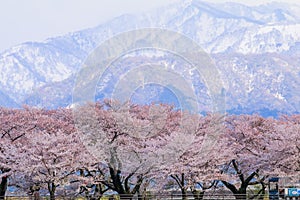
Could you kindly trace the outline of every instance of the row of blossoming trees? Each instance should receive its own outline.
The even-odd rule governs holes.
[[[300,164],[300,144],[299,140],[300,126],[300,115],[283,116],[278,119],[265,118],[255,115],[223,116],[216,114],[208,114],[204,116],[176,110],[170,105],[136,105],[129,103],[122,104],[114,101],[105,101],[101,103],[91,103],[71,109],[46,110],[29,107],[18,109],[0,108],[0,199],[3,199],[8,187],[31,194],[37,199],[44,190],[54,200],[56,195],[82,195],[90,199],[100,199],[105,193],[112,192],[117,193],[123,197],[131,198],[135,195],[143,196],[147,191],[165,191],[169,189],[179,189],[183,199],[187,199],[187,192],[191,193],[195,199],[202,199],[205,191],[213,187],[222,186],[228,189],[238,199],[245,199],[247,188],[251,185],[261,185],[259,193],[265,193],[267,179],[271,176],[286,176],[299,178]]]

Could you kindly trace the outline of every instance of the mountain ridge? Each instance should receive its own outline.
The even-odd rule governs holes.
[[[244,75],[231,71],[231,76],[224,71],[223,66],[227,66],[229,71],[232,60],[229,55],[239,54],[237,67],[243,69],[245,63],[241,61],[254,55],[255,59],[249,61],[251,66],[259,60],[266,71],[271,62],[277,66],[275,71],[279,69],[283,71],[284,77],[288,77],[291,72],[282,70],[286,65],[293,69],[293,75],[300,72],[298,62],[292,61],[290,57],[286,56],[282,59],[282,55],[290,55],[297,54],[300,46],[300,18],[296,14],[300,6],[292,6],[275,3],[256,7],[251,7],[236,3],[215,4],[194,0],[175,5],[171,5],[140,16],[130,14],[121,16],[95,27],[48,39],[42,42],[27,42],[4,51],[0,55],[0,97],[10,100],[12,107],[26,103],[38,106],[53,108],[72,104],[71,92],[76,75],[89,53],[104,41],[122,32],[140,28],[153,27],[164,28],[184,34],[195,41],[216,60],[217,66],[226,81],[230,83],[234,79],[226,80],[229,76],[236,77],[249,75],[248,71],[243,71]],[[231,110],[240,107],[251,112],[251,102],[246,95],[235,94],[238,85],[227,87],[228,98],[232,96],[231,101],[237,105],[227,109]],[[292,108],[289,104],[296,105],[300,95],[296,91],[295,94],[286,94],[293,97],[288,103],[282,102],[278,104],[279,112],[286,112]],[[281,80],[281,84],[286,88],[288,84],[295,90],[300,89],[296,84],[299,77]],[[274,110],[270,105],[273,99],[269,96],[261,95],[265,98],[260,99],[269,102],[260,108]],[[264,64],[263,57],[273,53],[277,56],[277,61],[268,60]],[[294,107],[293,112],[300,112],[299,106]],[[246,85],[245,80],[240,80],[240,85]],[[263,88],[261,84],[252,87]],[[225,64],[220,61],[219,57],[225,60]],[[238,91],[248,91],[245,87]],[[4,105],[0,100],[0,104],[8,107],[10,103]],[[263,79],[267,77],[256,73]],[[278,93],[272,91],[273,96]],[[270,74],[275,80],[275,75]]]

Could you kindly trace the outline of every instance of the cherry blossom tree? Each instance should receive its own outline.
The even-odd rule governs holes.
[[[290,116],[284,115],[280,117],[280,121],[276,125],[276,134],[272,135],[272,142],[274,143],[272,151],[274,156],[278,158],[274,163],[276,167],[273,173],[278,176],[283,177],[289,177],[293,179],[298,181],[300,177],[300,138],[299,140],[300,132],[300,115],[292,115]]]
[[[262,186],[260,193],[264,194],[265,188],[265,181],[268,175],[274,171],[275,167],[274,163],[279,159],[274,157],[274,153],[272,150],[274,147],[273,137],[276,133],[275,125],[277,121],[271,118],[266,119],[256,115],[241,115],[239,116],[231,116],[227,117],[227,133],[224,138],[225,146],[230,149],[229,159],[228,164],[224,165],[223,172],[228,175],[228,180],[222,180],[222,182],[234,195],[238,199],[245,199],[246,197],[247,189],[249,185],[261,184]]]
[[[174,180],[181,191],[182,199],[187,199],[187,192],[191,191],[195,199],[199,200],[203,198],[204,192],[214,186],[216,182],[215,180],[219,179],[220,166],[228,158],[223,156],[227,154],[222,151],[219,139],[221,136],[224,129],[223,116],[216,114],[209,114],[206,116],[202,116],[183,112],[179,129],[172,133],[168,143],[169,149],[167,152],[177,153],[175,159],[162,166],[162,170]]]
[[[77,169],[76,165],[78,161],[78,154],[80,153],[80,149],[73,146],[77,144],[76,138],[72,135],[66,135],[61,132],[57,132],[56,138],[47,133],[40,133],[37,135],[32,137],[30,141],[26,145],[26,156],[24,156],[22,172],[30,176],[35,185],[41,185],[46,184],[50,195],[50,199],[53,200],[55,199],[56,188],[64,184],[69,184],[68,178],[75,173]]]
[[[85,149],[81,142],[77,136],[75,127],[72,118],[72,112],[67,109],[61,109],[57,110],[34,110],[35,121],[29,122],[35,124],[35,128],[27,132],[24,137],[28,140],[22,146],[23,153],[21,162],[22,166],[20,166],[19,171],[30,176],[30,181],[37,185],[41,186],[45,185],[49,192],[51,200],[55,200],[55,193],[57,188],[69,184],[69,180],[71,176],[75,176],[75,173],[78,169],[86,164],[87,154],[85,154]]]
[[[216,184],[216,180],[220,180],[238,199],[245,199],[249,185],[260,184],[262,189],[259,194],[264,194],[266,181],[269,176],[286,176],[299,178],[300,164],[299,158],[300,152],[299,144],[300,122],[300,115],[284,116],[278,119],[266,118],[254,115],[226,116],[226,123],[223,123],[224,116],[213,114],[203,116],[177,110],[168,105],[136,105],[129,102],[121,103],[109,99],[101,103],[92,103],[71,109],[62,109],[50,110],[25,107],[18,109],[0,108],[0,199],[4,199],[9,179],[11,184],[37,194],[41,188],[48,189],[51,200],[55,199],[55,195],[62,190],[67,191],[70,187],[73,195],[78,188],[78,194],[84,194],[91,199],[99,199],[106,191],[113,191],[124,197],[131,199],[135,195],[141,195],[150,187],[161,188],[172,178],[181,191],[183,199],[187,199],[187,192],[191,191],[195,199],[199,200],[203,198],[204,192]]]
[[[101,181],[106,187],[116,192],[122,197],[131,198],[132,196],[141,192],[140,190],[146,179],[157,169],[160,164],[161,158],[158,154],[158,150],[167,143],[166,136],[170,135],[171,132],[178,127],[180,116],[171,106],[163,105],[144,105],[146,106],[135,105],[127,102],[123,104],[115,101],[108,100],[103,103],[91,104],[77,108],[75,116],[77,116],[77,126],[83,133],[83,139],[86,143],[87,148],[96,156],[103,165],[103,174],[108,174],[108,179]]]
[[[58,186],[68,182],[68,177],[73,174],[79,166],[83,166],[87,156],[83,159],[85,150],[77,136],[75,127],[72,118],[72,112],[67,109],[48,110],[25,107],[22,109],[6,109],[2,108],[0,113],[1,115],[1,138],[0,142],[1,146],[0,159],[1,177],[1,196],[4,196],[7,185],[7,181],[10,175],[14,174],[15,179],[11,181],[16,186],[25,190],[31,190],[35,187],[38,193],[39,188],[45,185],[49,191],[51,199],[54,199],[55,191]]]
[[[0,185],[0,199],[4,199],[5,194],[7,189],[8,179],[8,178],[11,174],[12,168],[11,168],[14,162],[14,155],[16,154],[9,155],[9,152],[16,152],[14,149],[13,145],[11,144],[11,140],[10,140],[6,138],[2,137],[0,141],[0,176],[1,180]]]
[[[27,108],[21,109],[0,108],[0,181],[1,179],[0,186],[0,198],[4,199],[7,187],[8,180],[11,175],[19,169],[18,165],[22,156],[22,152],[20,148],[24,142],[26,132],[35,129],[35,124],[28,125],[28,120],[32,120],[33,115]]]

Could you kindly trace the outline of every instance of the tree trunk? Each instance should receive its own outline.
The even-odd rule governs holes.
[[[247,198],[246,190],[240,190],[239,192],[234,194],[236,200],[246,200]]]
[[[86,199],[95,200],[100,200],[103,194],[102,191],[101,184],[95,184],[94,187],[95,185],[95,189],[93,194],[90,194],[90,193],[87,189],[86,194],[85,196],[88,198]]]
[[[151,197],[147,195],[150,193],[147,193],[146,187],[145,187],[142,192],[141,194],[139,189],[137,193],[138,195],[138,200],[150,200]]]
[[[55,200],[55,193],[56,187],[54,183],[52,182],[50,183],[48,183],[48,190],[50,194],[50,200]]]
[[[137,191],[138,199],[139,200],[143,200],[143,192],[141,195],[140,190]]]
[[[239,189],[238,189],[232,184],[228,182],[224,181],[221,182],[226,186],[224,187],[226,187],[232,192],[235,197],[235,199],[240,200],[245,200],[247,196],[246,195],[247,188],[248,184],[245,184],[243,182]]]
[[[187,191],[185,187],[183,187],[181,188],[182,200],[187,200],[188,199],[187,196]]]
[[[194,200],[203,200],[204,195],[205,191],[200,191],[194,190],[192,191]]]
[[[266,189],[266,187],[263,181],[260,182],[262,188],[260,189],[262,190],[258,191],[258,193],[250,197],[251,199],[255,199],[254,198],[258,200],[264,200]]]
[[[109,167],[111,179],[112,179],[113,189],[115,191],[119,194],[121,200],[132,200],[134,195],[139,193],[140,187],[143,181],[143,176],[137,176],[137,180],[138,179],[134,187],[132,188],[129,182],[130,178],[134,175],[135,175],[135,172],[133,172],[126,177],[123,182],[121,175],[121,170],[115,169],[111,167]]]
[[[32,185],[30,188],[30,190],[28,194],[29,194],[30,198],[30,200],[40,200],[40,192],[39,194],[40,186],[38,185]]]
[[[172,178],[175,180],[181,191],[182,200],[186,200],[188,199],[187,196],[187,189],[185,183],[185,174],[183,173],[181,173],[181,176],[177,174],[171,175],[171,179]]]
[[[33,195],[33,199],[36,200],[40,200],[40,196],[39,191],[34,191]]]
[[[4,200],[6,191],[7,190],[8,178],[9,177],[2,177],[0,185],[0,200]]]

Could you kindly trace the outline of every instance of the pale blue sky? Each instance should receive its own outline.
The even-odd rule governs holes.
[[[146,11],[164,5],[181,1],[179,0],[107,0],[0,0],[0,23],[1,27],[0,32],[0,52],[13,46],[28,41],[41,41],[47,38],[56,36],[86,28],[93,27],[112,18],[125,13],[133,13]],[[272,0],[212,0],[209,2],[217,2],[234,1],[244,3],[251,5],[266,2],[271,2]],[[296,2],[300,0],[279,0],[285,2]]]

